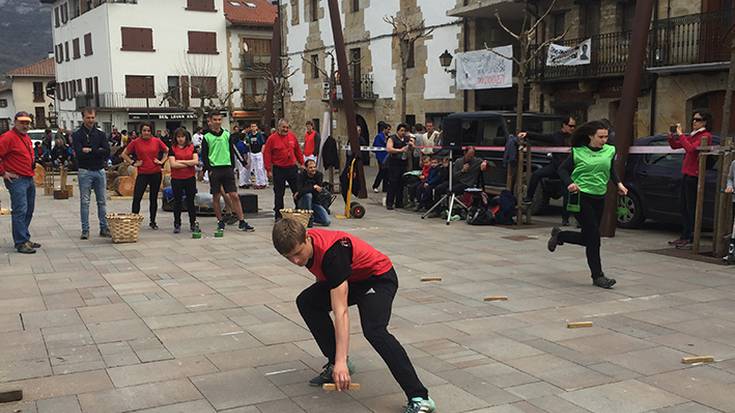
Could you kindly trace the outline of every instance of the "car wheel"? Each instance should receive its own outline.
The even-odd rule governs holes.
[[[549,198],[545,194],[543,189],[543,185],[540,183],[537,187],[532,199],[531,204],[527,207],[531,215],[535,215],[541,212],[548,206],[549,202]]]
[[[641,200],[634,192],[628,192],[627,196],[618,196],[617,219],[618,226],[622,228],[638,228],[645,220]]]

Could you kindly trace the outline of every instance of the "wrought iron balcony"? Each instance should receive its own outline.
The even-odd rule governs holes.
[[[647,49],[647,67],[652,68],[659,67],[713,63],[729,61],[730,55],[730,46],[733,33],[730,29],[734,21],[732,12],[720,12],[716,13],[696,14],[655,21],[649,34]],[[546,52],[540,53],[529,72],[536,81],[555,81],[623,76],[628,59],[630,44],[631,31],[622,31],[591,36],[592,42],[591,64],[576,66],[545,66]],[[559,44],[567,46],[577,45],[587,38],[562,40]]]
[[[176,108],[181,108],[183,105],[170,94],[166,93],[157,94],[148,98],[133,98],[127,97],[125,93],[119,93],[109,92],[107,93],[101,93],[97,95],[87,94],[80,94],[75,97],[75,104],[77,109],[88,107],[100,109],[117,109],[153,107]],[[199,98],[191,98],[194,105],[199,103]]]
[[[362,74],[359,79],[353,80],[353,96],[355,100],[370,101],[375,101],[378,97],[373,90],[373,74]],[[329,101],[330,91],[329,80],[324,78],[322,101]],[[337,84],[332,97],[337,101],[342,101],[343,97],[341,85]]]

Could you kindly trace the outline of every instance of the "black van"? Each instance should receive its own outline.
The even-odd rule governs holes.
[[[451,146],[504,147],[511,132],[515,130],[516,113],[507,111],[482,111],[478,112],[461,112],[450,114],[442,120],[442,134],[444,143]],[[490,170],[483,174],[485,187],[505,187],[507,171],[503,164],[503,149],[490,151],[477,149],[477,156],[490,162]],[[523,130],[532,132],[549,134],[559,130],[564,119],[564,116],[539,113],[523,113]],[[543,179],[537,190],[530,207],[531,213],[537,212],[547,206],[550,198],[557,199],[562,196],[561,182],[557,179]],[[550,163],[550,157],[542,153],[533,153],[532,158],[532,165],[534,171]],[[547,146],[547,144],[533,141],[529,143],[533,146]],[[461,150],[453,151],[453,158],[461,156]]]

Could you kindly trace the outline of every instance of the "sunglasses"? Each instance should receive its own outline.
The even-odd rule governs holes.
[[[693,116],[692,121],[700,122],[704,121],[704,119],[700,117],[694,117]]]

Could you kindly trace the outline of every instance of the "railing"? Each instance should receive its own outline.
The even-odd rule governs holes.
[[[730,29],[734,21],[732,11],[690,15],[655,21],[649,34],[647,49],[647,67],[656,67],[708,63],[730,61],[730,46],[733,33]],[[540,53],[537,60],[533,62],[529,73],[537,80],[558,80],[618,76],[623,75],[628,57],[630,45],[630,31],[592,35],[592,54],[590,64],[577,66],[545,66],[546,50]],[[575,46],[587,38],[563,40],[557,43],[567,46]]]
[[[110,108],[136,108],[155,107],[178,108],[185,106],[167,93],[157,94],[149,98],[128,98],[125,93],[106,92],[95,95],[84,94],[75,96],[75,101],[77,109],[88,107],[92,107],[101,109]],[[199,98],[190,98],[191,104],[198,104]]]
[[[259,109],[263,108],[266,100],[266,94],[247,95],[243,94],[242,97],[242,107],[247,110],[250,109]]]
[[[353,80],[353,96],[355,100],[375,100],[379,97],[374,93],[373,88],[374,83],[372,74],[362,74],[359,79]],[[328,102],[330,93],[329,80],[325,78],[324,83],[322,99],[323,100]],[[337,84],[333,96],[336,101],[342,101],[343,97],[341,85]]]

